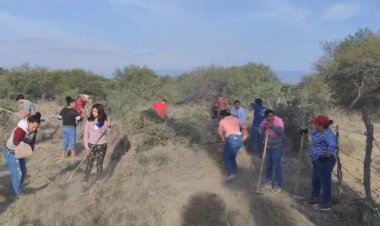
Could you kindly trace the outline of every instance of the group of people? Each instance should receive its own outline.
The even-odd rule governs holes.
[[[89,114],[85,107],[87,103],[91,103],[91,98],[85,94],[76,99],[66,97],[67,105],[59,112],[58,119],[62,120],[62,141],[63,157],[67,157],[70,150],[73,159],[77,159],[77,125],[84,120],[84,135],[83,139],[87,163],[84,175],[82,191],[85,192],[88,188],[88,183],[94,161],[96,160],[97,174],[97,181],[101,180],[103,168],[103,163],[107,148],[107,133],[111,126],[103,106],[97,103],[93,105]],[[281,162],[284,150],[284,122],[274,111],[264,106],[262,99],[256,98],[250,106],[254,112],[252,127],[253,146],[251,154],[255,156],[262,156],[265,150],[265,179],[262,185],[273,193],[278,193],[282,191],[283,179]],[[304,203],[321,210],[331,210],[331,179],[332,171],[336,162],[336,154],[338,147],[335,134],[329,127],[333,122],[326,116],[321,115],[312,120],[313,130],[310,135],[311,142],[310,155],[313,167],[311,198]],[[16,158],[17,147],[22,143],[28,144],[33,151],[36,140],[37,130],[41,122],[41,115],[32,103],[21,94],[15,99],[23,108],[16,114],[20,119],[5,145],[4,150],[4,156],[11,175],[12,193],[16,198],[22,193],[22,186],[27,171],[25,158]],[[219,122],[217,132],[224,144],[223,157],[228,174],[226,181],[230,181],[237,177],[237,167],[236,157],[244,142],[248,137],[246,118],[246,113],[239,100],[234,100],[232,109],[228,109],[228,103],[224,97],[218,97],[214,107],[214,116]],[[167,101],[163,99],[151,106],[158,117],[164,120],[167,116]],[[263,149],[266,142],[266,150]]]
[[[274,111],[264,106],[262,99],[256,98],[250,106],[254,112],[252,127],[252,137],[253,143],[251,153],[254,156],[262,157],[265,150],[265,179],[261,187],[273,193],[277,193],[282,192],[283,180],[283,172],[281,164],[284,151],[284,123],[281,117],[277,116]],[[307,205],[312,205],[316,209],[327,211],[331,209],[331,182],[332,172],[336,162],[336,155],[338,146],[335,133],[329,127],[333,122],[328,116],[320,115],[311,121],[313,129],[309,136],[312,144],[309,152],[313,167],[312,180],[312,188],[311,197],[304,202]],[[228,103],[224,97],[218,97],[213,109],[214,113],[214,118],[219,120],[218,133],[224,145],[223,154],[223,158],[228,174],[226,181],[229,182],[235,178],[237,169],[236,157],[245,140],[248,138],[246,119],[246,113],[239,100],[234,100],[232,108],[228,109]],[[263,149],[266,142],[266,150]]]
[[[82,193],[88,189],[88,183],[94,161],[96,160],[97,174],[97,181],[101,180],[103,169],[103,163],[107,148],[107,132],[111,126],[106,114],[103,106],[97,103],[92,106],[89,114],[86,109],[86,104],[91,103],[91,99],[87,94],[82,94],[76,99],[66,96],[66,106],[59,112],[58,119],[62,121],[62,141],[63,157],[67,157],[69,151],[74,159],[78,159],[76,142],[77,140],[77,126],[80,121],[84,121],[84,136],[83,138],[87,163],[84,175],[83,182]],[[35,147],[37,132],[41,122],[41,114],[37,112],[33,103],[29,100],[25,99],[24,95],[21,94],[16,97],[16,101],[21,105],[21,109],[14,114],[20,118],[16,126],[12,131],[5,145],[3,154],[10,173],[12,193],[14,198],[19,197],[22,192],[22,186],[27,174],[26,159],[17,154],[22,152],[24,147],[33,151]]]

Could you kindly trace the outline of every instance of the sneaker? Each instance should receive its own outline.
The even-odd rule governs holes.
[[[306,200],[303,202],[305,205],[314,206],[319,204],[319,200],[317,199],[308,199],[310,200]]]
[[[236,179],[236,175],[235,174],[231,174],[224,180],[227,182],[228,182],[234,179],[235,177]]]
[[[330,205],[318,204],[319,205],[314,205],[313,208],[318,210],[325,211],[330,211],[331,210],[331,206]]]
[[[278,193],[282,192],[282,188],[277,186],[275,186],[270,190],[272,194],[273,193]]]
[[[267,182],[263,184],[262,187],[262,188],[269,189],[269,190],[272,189],[272,182]]]

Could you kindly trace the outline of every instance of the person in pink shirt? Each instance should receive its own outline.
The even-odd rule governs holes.
[[[104,108],[101,104],[96,104],[92,106],[90,115],[88,119],[85,123],[84,134],[84,146],[86,150],[87,160],[86,158],[87,163],[86,170],[85,168],[84,183],[82,189],[82,193],[88,189],[87,185],[95,159],[96,159],[97,175],[97,181],[101,180],[101,176],[103,171],[103,163],[107,148],[107,131],[111,125],[107,118]]]
[[[228,104],[226,99],[222,96],[218,97],[215,103],[213,108],[212,108],[214,116],[213,118],[215,118],[219,120],[221,119],[220,112],[227,109],[228,108]]]
[[[274,110],[265,110],[265,118],[262,122],[260,126],[259,131],[265,137],[268,133],[268,144],[266,152],[267,152],[265,159],[266,173],[266,180],[263,186],[268,189],[273,193],[278,193],[282,191],[282,185],[283,181],[282,170],[281,162],[283,154],[284,123],[282,119],[278,116],[276,116]]]
[[[237,165],[236,161],[236,157],[241,147],[242,147],[243,141],[247,139],[248,135],[245,125],[241,124],[238,118],[231,116],[231,113],[229,109],[226,109],[220,112],[221,120],[219,123],[218,132],[221,139],[224,144],[223,154],[223,158],[228,172],[228,176],[226,179],[227,182],[235,178],[236,176]]]

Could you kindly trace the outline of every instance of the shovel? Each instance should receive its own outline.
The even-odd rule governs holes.
[[[87,155],[85,155],[78,166],[75,169],[70,176],[66,179],[66,183],[70,181],[75,173],[76,173],[81,166],[87,158]],[[90,154],[94,148],[98,143],[103,136],[104,136],[107,131],[107,128],[101,135],[96,142],[92,147],[90,150]]]
[[[301,168],[302,155],[302,151],[304,142],[304,132],[302,132],[300,146],[299,151],[298,162],[297,167],[296,180],[294,191],[293,198],[301,200],[305,197],[298,195],[299,176]]]
[[[258,181],[256,187],[256,192],[257,194],[261,194],[264,193],[262,189],[262,174],[264,166],[265,159],[267,150],[268,142],[269,131],[267,129],[266,133],[264,145],[264,148],[262,157],[262,161],[259,173]]]

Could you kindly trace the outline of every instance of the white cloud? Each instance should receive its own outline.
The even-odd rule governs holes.
[[[355,3],[339,3],[327,8],[322,17],[323,20],[341,20],[350,18],[354,16],[359,13],[361,8],[360,5],[359,5]]]
[[[269,1],[262,4],[266,8],[262,11],[256,11],[250,14],[248,18],[255,20],[279,20],[277,21],[298,26],[303,26],[307,25],[306,21],[310,18],[312,12],[308,9],[295,4],[287,0],[283,0],[279,1]]]

